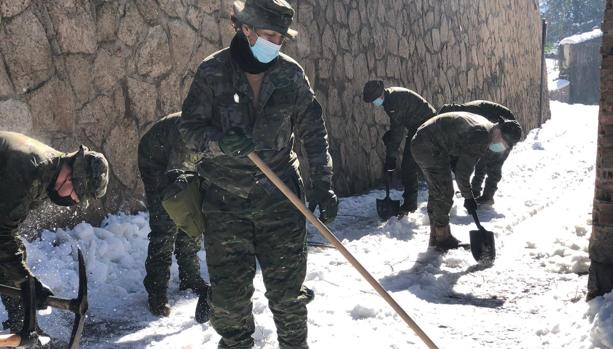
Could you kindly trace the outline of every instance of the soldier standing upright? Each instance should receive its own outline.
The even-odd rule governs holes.
[[[440,250],[453,249],[459,247],[459,241],[451,235],[449,224],[449,212],[453,204],[452,158],[455,162],[455,179],[461,193],[465,200],[464,206],[470,214],[476,211],[477,206],[470,183],[470,177],[476,163],[489,149],[493,151],[504,151],[521,139],[521,126],[515,121],[506,121],[495,124],[479,115],[465,112],[452,112],[436,116],[420,126],[410,143],[411,151],[417,163],[421,169],[428,184],[429,197],[428,202],[428,214],[430,222],[430,236],[429,245]]]
[[[298,170],[299,163],[293,148],[295,137],[302,142],[313,188],[309,201],[319,206],[321,220],[330,221],[336,217],[338,201],[331,187],[332,167],[322,109],[316,99],[303,70],[292,58],[279,52],[285,39],[294,37],[297,33],[290,28],[294,11],[285,0],[248,0],[235,2],[233,20],[237,32],[229,47],[206,58],[199,67],[183,106],[180,130],[188,146],[203,156],[198,171],[207,185],[203,207],[206,223],[205,247],[211,283],[209,298],[212,311],[211,324],[221,336],[219,348],[250,348],[255,344],[252,335],[255,329],[251,301],[257,259],[261,268],[270,308],[274,316],[280,349],[307,348],[307,304],[313,297],[313,293],[303,285],[306,273],[306,232],[305,219],[246,156],[254,150],[273,171],[300,197],[304,197],[303,185]]]
[[[28,277],[34,278],[37,303],[40,307],[46,303],[46,297],[53,295],[52,291],[43,284],[34,276],[27,266],[25,248],[18,234],[19,227],[27,217],[30,211],[36,209],[47,199],[60,206],[87,205],[87,200],[100,198],[105,195],[108,182],[108,163],[103,154],[88,150],[84,145],[77,151],[66,154],[36,140],[19,133],[0,131],[0,283],[17,287]],[[4,329],[9,329],[14,333],[22,330],[24,313],[20,299],[2,296],[2,300],[8,313],[8,320],[3,323]]]
[[[502,167],[513,147],[511,146],[500,153],[489,149],[484,156],[477,162],[471,184],[476,201],[480,205],[492,205],[494,202],[494,195],[498,188],[498,184],[502,177]],[[480,100],[477,100],[462,104],[446,104],[439,110],[439,114],[456,111],[461,111],[481,115],[491,122],[496,123],[508,120],[517,120],[512,112],[507,108],[499,104],[490,101]],[[485,187],[482,186],[485,179]]]
[[[377,106],[382,106],[390,119],[390,130],[384,135],[383,140],[386,147],[386,158],[384,164],[384,172],[396,170],[398,151],[403,139],[406,139],[401,168],[401,177],[404,188],[403,201],[399,214],[404,215],[417,209],[418,177],[418,167],[410,151],[410,142],[418,127],[426,121],[436,115],[436,111],[423,97],[411,90],[400,87],[393,87],[385,88],[382,80],[371,80],[366,83],[363,90],[363,102],[372,103]],[[405,130],[407,133],[405,138]]]
[[[167,303],[167,290],[170,274],[173,250],[177,260],[181,290],[192,289],[197,295],[207,292],[208,286],[200,275],[200,268],[197,253],[200,249],[200,239],[194,239],[188,236],[185,232],[178,229],[162,206],[163,197],[166,190],[173,181],[168,171],[172,170],[195,171],[195,164],[192,153],[187,150],[181,139],[177,125],[181,113],[174,113],[159,120],[144,134],[139,143],[138,152],[138,166],[144,184],[147,206],[150,215],[149,222],[151,230],[148,237],[149,241],[147,258],[145,263],[146,273],[144,284],[148,294],[149,309],[154,316],[169,316],[170,308]]]

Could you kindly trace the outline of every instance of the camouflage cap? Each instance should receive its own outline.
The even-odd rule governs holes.
[[[233,6],[236,19],[242,23],[250,25],[256,28],[272,30],[292,39],[296,37],[298,32],[288,27],[292,24],[294,13],[293,8],[284,0],[247,0],[243,1],[235,1]]]
[[[74,189],[80,200],[85,201],[91,198],[100,198],[105,195],[109,178],[109,166],[107,161],[103,154],[94,151],[90,151],[86,146],[82,145],[76,155],[72,168],[72,180]]]
[[[514,146],[518,142],[521,140],[523,132],[520,124],[515,120],[506,120],[500,124],[500,128],[502,135],[504,139],[510,146]]]
[[[384,82],[381,80],[372,80],[367,82],[364,86],[363,91],[363,98],[364,102],[368,103],[372,103],[376,99],[382,95],[384,91]]]

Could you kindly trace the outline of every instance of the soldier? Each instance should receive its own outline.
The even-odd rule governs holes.
[[[280,349],[307,348],[307,304],[313,297],[313,292],[303,285],[306,273],[306,234],[305,219],[246,156],[254,150],[299,197],[304,197],[304,188],[299,174],[297,157],[293,150],[294,137],[301,141],[309,167],[313,191],[308,201],[319,206],[322,221],[331,221],[336,217],[338,201],[331,187],[332,167],[322,109],[317,101],[301,66],[290,57],[279,52],[285,40],[296,36],[297,32],[289,28],[295,12],[285,0],[248,0],[235,2],[232,20],[237,31],[229,47],[206,58],[199,67],[183,107],[180,129],[187,144],[205,157],[199,166],[199,173],[207,184],[203,207],[206,223],[205,247],[211,283],[208,296],[212,310],[211,324],[221,336],[218,348],[252,348],[254,328],[251,299],[257,259],[261,268],[270,308],[274,316]]]
[[[465,200],[464,206],[470,214],[476,211],[477,206],[470,183],[470,176],[478,160],[489,150],[496,152],[503,152],[520,140],[522,132],[518,121],[508,120],[494,124],[480,115],[464,112],[452,112],[439,115],[422,124],[411,141],[411,151],[417,163],[421,169],[428,184],[429,197],[428,202],[428,214],[430,222],[430,246],[443,251],[459,247],[459,241],[451,235],[449,224],[449,212],[453,203],[453,187],[451,171],[451,160],[456,158],[455,173],[455,179],[461,193]]]
[[[200,248],[200,240],[195,240],[182,231],[178,230],[161,204],[165,191],[172,182],[172,178],[168,175],[168,171],[176,169],[180,170],[195,171],[195,163],[181,140],[177,125],[181,113],[176,113],[167,116],[156,122],[141,138],[138,149],[138,166],[144,184],[147,206],[150,216],[149,222],[151,230],[149,236],[148,255],[145,263],[146,273],[144,285],[148,293],[148,302],[150,311],[153,315],[166,317],[170,315],[170,308],[167,302],[167,290],[170,274],[173,250],[175,254],[179,268],[180,290],[190,289],[199,295],[207,292],[208,286],[200,275],[199,261],[197,254]]]
[[[502,152],[495,152],[490,150],[476,163],[474,175],[471,182],[472,189],[478,205],[492,205],[494,202],[494,195],[498,188],[497,185],[501,179],[502,175],[502,167],[513,147],[510,147]],[[456,111],[462,111],[480,115],[484,117],[493,123],[497,123],[503,120],[517,120],[512,112],[507,108],[499,104],[493,102],[482,100],[476,100],[463,104],[446,104],[439,110],[438,114]],[[483,182],[487,174],[485,185],[482,192]]]
[[[418,167],[410,151],[410,142],[418,127],[426,121],[436,115],[436,111],[423,97],[411,90],[400,87],[390,87],[385,90],[383,80],[371,80],[366,83],[363,90],[363,100],[367,103],[372,103],[377,106],[382,106],[390,119],[390,130],[384,135],[383,140],[386,147],[386,158],[384,164],[384,172],[396,170],[398,151],[407,130],[406,140],[401,168],[401,177],[404,188],[403,203],[400,209],[400,215],[405,215],[410,212],[414,212],[417,208],[418,178]]]
[[[26,250],[18,234],[19,227],[31,211],[39,206],[48,198],[54,203],[61,206],[72,206],[80,203],[87,206],[88,200],[100,198],[105,195],[108,182],[108,162],[102,154],[89,150],[83,145],[79,150],[68,154],[59,151],[36,140],[19,133],[0,131],[0,226],[0,283],[17,287],[28,277],[34,277],[37,303],[42,308],[48,296],[53,295],[52,291],[38,280],[29,269],[26,263]],[[3,323],[4,329],[9,329],[14,333],[22,330],[24,314],[22,305],[19,299],[1,296],[8,314],[8,320]]]

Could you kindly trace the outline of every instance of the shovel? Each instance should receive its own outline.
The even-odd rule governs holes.
[[[493,262],[496,256],[495,241],[493,232],[487,230],[481,225],[476,212],[472,212],[472,216],[479,230],[470,230],[470,246],[472,254],[476,261],[481,262]]]
[[[386,197],[383,199],[377,199],[376,202],[377,212],[379,216],[382,220],[387,220],[390,218],[399,214],[400,202],[399,200],[391,200],[389,193],[390,189],[390,184],[392,173],[392,171],[386,171],[386,177],[385,175],[386,185]]]

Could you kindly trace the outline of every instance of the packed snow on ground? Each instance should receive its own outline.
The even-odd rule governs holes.
[[[578,34],[564,38],[559,42],[559,45],[573,44],[577,44],[598,38],[602,37],[603,34],[601,29],[597,28],[591,31]]]
[[[362,196],[342,198],[339,219],[330,227],[348,248],[433,340],[442,348],[613,348],[613,294],[586,303],[588,252],[596,147],[597,107],[551,103],[552,117],[540,130],[532,130],[524,141],[516,146],[504,167],[504,176],[493,207],[478,209],[484,227],[495,232],[498,256],[492,267],[477,264],[467,250],[458,250],[442,255],[428,250],[427,193],[424,186],[420,191],[420,205],[417,212],[404,218],[381,222],[376,215],[375,200],[384,196],[384,191],[378,190]],[[197,298],[190,293],[178,291],[177,268],[173,263],[169,295],[173,312],[170,318],[159,319],[148,313],[143,282],[148,230],[146,213],[134,215],[111,215],[98,227],[83,223],[70,230],[42,231],[41,239],[27,244],[29,263],[35,273],[60,296],[75,297],[77,285],[75,247],[79,246],[85,253],[88,273],[90,310],[82,344],[83,348],[216,348],[219,337],[209,324],[198,325],[193,318]],[[420,340],[334,248],[310,248],[307,282],[317,296],[309,306],[309,343],[311,348],[423,348]],[[275,327],[265,297],[262,279],[257,275],[253,300],[256,323],[256,348],[276,349]],[[54,310],[38,316],[42,327],[54,337],[67,340],[72,322],[70,314]],[[474,225],[462,206],[462,199],[457,199],[451,214],[451,232],[465,242]],[[310,240],[324,241],[313,228],[309,227]],[[401,199],[401,192],[394,190],[391,197]],[[203,275],[208,278],[201,251]]]
[[[548,58],[546,61],[547,70],[548,84],[548,91],[555,91],[563,88],[569,85],[571,83],[567,80],[563,79],[559,79],[559,68],[557,59],[552,59]]]

